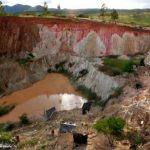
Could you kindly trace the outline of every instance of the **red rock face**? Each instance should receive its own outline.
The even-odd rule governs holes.
[[[73,51],[74,47],[93,30],[99,37],[104,45],[103,55],[118,54],[120,53],[115,51],[122,51],[121,55],[122,54],[130,54],[142,51],[143,52],[150,50],[150,31],[123,26],[119,26],[114,24],[102,24],[95,22],[82,20],[62,19],[54,19],[32,18],[7,17],[0,17],[0,55],[5,54],[14,54],[21,51],[32,51],[41,40],[39,29],[39,24],[43,25],[43,26],[47,27],[50,32],[55,33],[55,36],[52,44],[52,40],[50,41],[52,45],[57,45],[57,40],[61,41],[60,50]],[[124,34],[127,33],[127,35]],[[65,36],[65,41],[64,39]]]
[[[20,19],[11,17],[0,17],[0,55],[7,54],[7,55],[11,55],[16,53],[20,51],[31,51],[38,41],[40,41],[39,32],[37,26],[29,22],[24,19]]]

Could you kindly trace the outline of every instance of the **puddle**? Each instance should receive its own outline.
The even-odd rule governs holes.
[[[0,117],[0,123],[10,121],[18,121],[18,117],[23,113],[27,113],[30,118],[35,119],[43,117],[44,111],[45,110],[55,106],[57,111],[66,110],[71,110],[77,108],[81,108],[83,104],[83,103],[87,101],[78,95],[80,95],[74,88],[71,84],[69,80],[66,76],[59,74],[55,74],[53,73],[48,75],[45,79],[38,82],[34,84],[30,87],[26,89],[20,90],[11,94],[0,99],[0,106],[4,103],[9,105],[10,104],[15,103],[16,105],[15,109],[13,110],[8,114],[4,116]],[[68,93],[66,94],[58,94],[60,93]]]
[[[57,111],[68,110],[70,110],[78,108],[82,108],[84,102],[86,102],[86,100],[79,96],[78,96],[71,94],[60,94],[56,95],[42,95],[27,101],[27,102],[24,103],[16,106],[17,107],[8,114],[0,118],[0,122],[14,121],[18,121],[18,118],[21,114],[26,113],[30,118],[35,119],[42,118],[45,110],[51,108],[51,107],[55,107]]]

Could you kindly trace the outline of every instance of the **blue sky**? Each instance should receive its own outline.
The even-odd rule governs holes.
[[[82,8],[100,8],[103,3],[106,3],[107,7],[110,8],[118,8],[122,9],[122,8],[126,9],[126,8],[130,9],[137,8],[150,8],[150,0],[3,0],[1,1],[6,5],[12,5],[10,6],[17,4],[25,4],[34,6],[37,5],[43,5],[44,1],[46,1],[48,4],[50,8],[56,8],[59,3],[61,6],[61,8],[69,8],[73,9]]]

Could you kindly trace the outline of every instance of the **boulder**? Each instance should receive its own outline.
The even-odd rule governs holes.
[[[131,59],[126,55],[122,55],[118,57],[118,59],[129,60]]]
[[[99,37],[95,32],[90,32],[89,34],[78,43],[77,44],[74,49],[74,52],[81,56],[86,57],[97,57],[103,55],[104,51],[105,51],[105,47],[103,43]]]
[[[150,150],[150,142],[149,142],[145,144],[139,149],[142,150]]]
[[[146,57],[144,61],[145,65],[148,65],[149,67],[150,63],[150,50]]]
[[[111,150],[112,148],[110,146],[108,138],[104,135],[102,134],[98,134],[97,136],[93,135],[89,135],[88,142],[86,150]]]

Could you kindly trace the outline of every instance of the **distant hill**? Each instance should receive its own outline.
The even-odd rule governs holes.
[[[36,11],[42,11],[43,7],[39,5],[38,5],[34,7],[27,5],[17,4],[13,6],[11,6],[5,5],[4,8],[7,13],[16,13],[21,12]]]
[[[15,4],[17,5],[11,6],[5,5],[5,11],[8,13],[15,13],[30,12],[41,12],[43,9],[44,8],[40,5],[36,5],[38,6],[33,7],[29,5]],[[86,14],[90,14],[99,13],[100,9],[101,8],[97,9],[99,8],[88,9],[89,8],[85,9],[62,9],[61,12],[65,14],[71,13],[76,14],[82,14],[80,13]],[[118,9],[118,12],[149,12],[150,10],[150,9],[134,9],[130,10],[126,9],[127,10]],[[49,11],[52,12],[56,13],[60,11],[59,10],[54,8],[49,8]],[[112,10],[110,9],[109,9],[108,12]]]

